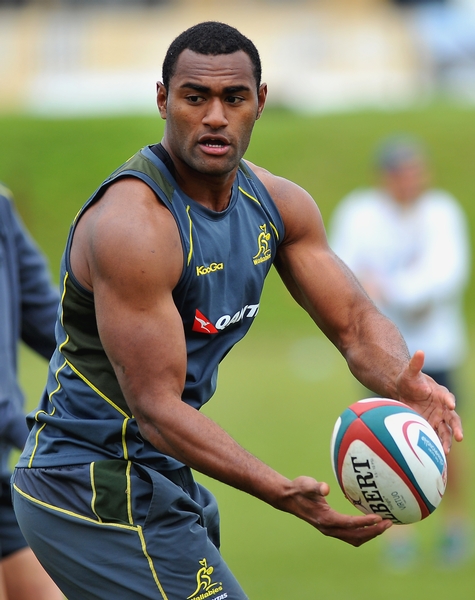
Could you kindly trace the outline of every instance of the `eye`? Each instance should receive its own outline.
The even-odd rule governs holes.
[[[226,97],[226,102],[230,104],[238,104],[244,101],[244,98],[237,96],[230,96]]]
[[[202,96],[196,95],[190,95],[186,97],[187,101],[193,104],[196,104],[203,101],[204,100]]]

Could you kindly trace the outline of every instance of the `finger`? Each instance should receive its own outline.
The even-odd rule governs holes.
[[[450,451],[452,443],[452,430],[444,420],[438,424],[436,431],[441,442],[446,456]]]
[[[379,515],[371,513],[365,515],[346,516],[346,520],[345,526],[349,529],[357,529],[369,527],[383,523],[383,518]],[[392,523],[389,520],[388,523]]]
[[[327,529],[323,527],[319,530],[325,535],[331,536],[356,547],[358,547],[380,535],[393,525],[391,521],[385,520],[371,525],[354,527],[354,524],[351,528],[343,527],[339,528],[331,527]]]
[[[463,430],[460,417],[455,411],[450,411],[449,417],[445,419],[449,426],[452,432],[454,439],[458,442],[462,441],[464,436],[463,434]]]
[[[371,513],[364,515],[350,515],[342,514],[332,510],[331,509],[328,513],[319,519],[319,524],[329,529],[335,529],[351,531],[374,526],[374,525],[378,525],[383,522],[382,516]]]
[[[445,399],[445,404],[448,409],[452,411],[456,408],[456,400],[454,395],[448,390]]]
[[[415,377],[421,372],[424,364],[425,356],[423,350],[417,350],[411,358],[408,367],[408,371],[410,376]]]
[[[358,547],[365,543],[370,541],[381,535],[394,524],[390,521],[382,521],[381,523],[368,527],[361,529],[356,530],[354,533],[356,535],[351,536],[350,540],[346,540],[353,546]]]

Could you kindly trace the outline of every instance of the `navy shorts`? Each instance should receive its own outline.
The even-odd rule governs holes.
[[[216,501],[211,493],[195,481],[187,467],[165,474],[123,460],[106,460],[85,465],[51,468],[16,469],[13,478],[13,502],[18,521],[26,539],[44,567],[69,600],[116,600],[120,598],[149,600],[246,600],[247,597],[219,553],[219,517]]]
[[[27,547],[27,543],[19,528],[12,504],[10,482],[10,478],[6,479],[0,479],[0,559],[5,558],[17,551]]]

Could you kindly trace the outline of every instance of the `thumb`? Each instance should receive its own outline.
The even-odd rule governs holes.
[[[421,350],[417,350],[411,358],[408,367],[408,374],[412,377],[416,377],[422,370],[424,364],[425,356],[424,352]]]
[[[298,487],[303,495],[310,496],[316,495],[325,497],[329,494],[330,490],[330,486],[325,482],[320,482],[310,477],[304,476],[300,476],[295,479],[294,482]]]
[[[319,488],[319,492],[318,492],[321,496],[325,497],[329,494],[330,490],[330,486],[325,482],[319,482],[318,484]]]

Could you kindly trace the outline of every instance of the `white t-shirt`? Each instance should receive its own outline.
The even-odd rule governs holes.
[[[462,296],[469,277],[470,250],[466,219],[459,205],[452,196],[442,190],[428,190],[412,205],[403,206],[391,199],[382,189],[355,190],[342,201],[334,213],[329,228],[330,245],[362,282],[372,281],[381,292],[381,296],[373,298],[378,307],[398,326],[411,352],[421,349],[426,353],[425,368],[429,370],[443,370],[455,368],[466,357],[467,339],[463,315]]]

